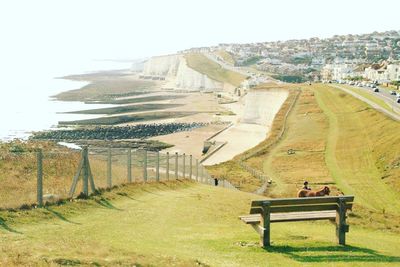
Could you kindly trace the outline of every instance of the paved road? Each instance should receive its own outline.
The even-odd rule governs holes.
[[[346,93],[350,94],[368,104],[374,108],[375,109],[387,115],[395,120],[400,121],[400,112],[398,113],[393,111],[393,112],[388,111],[372,101],[344,87],[339,85],[333,84],[332,87],[339,89],[346,92]],[[386,93],[382,93],[386,90],[379,90],[382,92],[377,93],[373,92],[371,89],[365,88],[363,89],[367,91],[375,96],[380,98],[387,102],[391,107],[397,111],[400,110],[400,109],[396,107],[391,105],[389,101],[393,101],[393,105],[399,105],[400,107],[400,104],[396,103],[395,102],[395,98],[390,98],[390,94],[385,92]],[[357,87],[355,88],[359,88],[361,87]]]

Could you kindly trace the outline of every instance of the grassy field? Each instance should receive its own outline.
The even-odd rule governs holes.
[[[312,91],[308,89],[303,89],[287,120],[287,130],[279,143],[259,156],[252,157],[247,162],[254,168],[259,168],[263,166],[262,170],[270,176],[274,181],[273,185],[269,188],[268,195],[280,197],[295,197],[297,190],[301,187],[304,180],[308,180],[313,187],[318,187],[324,184],[332,184],[333,180],[329,176],[329,172],[324,161],[324,154],[326,143],[325,139],[326,137],[328,125],[324,119],[324,115],[315,101],[315,97]],[[287,152],[290,149],[294,150],[295,154],[290,156]],[[304,168],[305,164],[307,164],[307,168]]]
[[[236,64],[235,63],[235,60],[232,55],[228,52],[224,50],[219,50],[215,52],[216,55],[220,57],[226,62],[232,65]]]
[[[251,200],[262,198],[257,195],[182,181],[126,185],[87,200],[79,200],[58,206],[50,206],[44,209],[9,211],[0,211],[0,265],[114,265],[204,266],[400,266],[400,260],[400,163],[400,123],[388,118],[352,96],[326,85],[319,84],[303,87],[285,123],[284,119],[294,95],[293,90],[276,117],[270,136],[260,145],[239,157],[248,156],[247,164],[264,171],[273,179],[273,184],[267,191],[267,196],[278,197],[293,196],[304,180],[308,179],[313,189],[325,184],[332,187],[334,195],[340,192],[355,195],[355,205],[349,216],[350,231],[347,236],[347,247],[337,246],[335,240],[335,228],[330,222],[308,222],[273,224],[271,237],[273,248],[263,249],[258,246],[258,236],[251,227],[241,223],[237,216],[248,213]],[[229,178],[243,171],[232,162],[220,169],[221,173]],[[276,138],[284,124],[286,128],[282,138]],[[30,173],[30,167],[21,165],[20,171]],[[104,165],[93,168],[105,173]],[[243,180],[253,179],[242,172]],[[287,149],[293,149],[295,154],[288,155]]]
[[[333,195],[340,192],[356,195],[356,207],[354,216],[350,219],[351,223],[362,225],[366,227],[399,232],[400,210],[400,159],[399,148],[400,138],[399,134],[400,124],[376,111],[363,102],[337,89],[324,85],[305,86],[298,101],[288,119],[287,130],[281,140],[271,149],[266,149],[265,153],[257,154],[246,161],[254,168],[261,169],[274,180],[273,184],[268,190],[267,195],[275,197],[294,196],[304,180],[308,180],[314,189],[326,184],[333,188]],[[288,156],[287,149],[293,149],[296,153]]]
[[[381,107],[386,110],[390,112],[392,112],[393,111],[391,107],[385,101],[380,98],[374,96],[367,92],[363,89],[358,88],[350,86],[344,85],[340,85],[347,89],[352,91],[373,102]]]
[[[60,206],[50,206],[44,209],[15,212],[0,212],[0,265],[33,265],[148,266],[326,266],[375,266],[382,264],[386,266],[398,266],[400,262],[400,250],[399,235],[388,232],[368,230],[352,225],[348,238],[348,247],[336,246],[334,226],[328,222],[314,222],[272,224],[272,248],[264,250],[258,246],[258,236],[251,227],[242,223],[237,217],[248,212],[250,202],[258,196],[236,191],[179,181],[158,184],[132,185],[121,187],[88,200],[80,200]]]
[[[400,144],[400,123],[393,120],[374,110],[355,98],[339,91],[322,87],[316,87],[317,101],[328,118],[330,126],[326,156],[326,162],[333,177],[345,193],[357,195],[360,203],[372,209],[400,214],[400,183],[399,179],[400,175]]]
[[[203,54],[186,54],[185,57],[187,61],[188,66],[193,69],[201,73],[206,75],[210,78],[220,82],[227,83],[235,86],[239,86],[246,77],[239,73],[222,68],[220,65],[204,56]]]

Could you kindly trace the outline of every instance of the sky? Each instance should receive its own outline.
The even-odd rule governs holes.
[[[24,134],[26,130],[36,130],[47,129],[61,119],[57,112],[74,108],[69,104],[50,101],[48,97],[62,91],[79,88],[83,84],[77,85],[67,80],[54,78],[67,75],[101,70],[129,68],[131,63],[120,63],[101,60],[106,59],[127,60],[174,53],[177,51],[193,47],[217,45],[219,43],[247,43],[317,37],[330,37],[336,34],[346,34],[369,33],[375,31],[400,30],[400,20],[397,13],[400,8],[400,0],[303,0],[197,0],[42,0],[0,0],[0,114],[8,114],[0,117],[0,137]]]
[[[397,13],[400,8],[400,0],[363,1],[339,0],[281,0],[277,1],[257,0],[203,0],[199,1],[181,0],[142,0],[136,1],[112,0],[108,1],[96,0],[26,0],[0,0],[0,51],[2,58],[15,59],[37,59],[42,56],[51,57],[58,57],[102,59],[130,59],[170,53],[191,47],[215,45],[219,43],[242,43],[316,37],[329,37],[336,34],[365,33],[376,31],[400,30],[400,20]]]

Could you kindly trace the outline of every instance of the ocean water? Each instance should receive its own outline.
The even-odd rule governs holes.
[[[71,102],[55,101],[50,97],[60,92],[74,89],[78,89],[88,83],[67,80],[56,78],[68,75],[85,73],[102,70],[122,69],[126,69],[130,67],[130,63],[126,62],[105,61],[93,60],[56,60],[54,59],[43,62],[28,62],[24,61],[16,62],[1,62],[0,69],[0,140],[6,141],[14,139],[25,139],[29,137],[33,131],[52,129],[56,127],[59,121],[82,119],[97,117],[92,115],[72,114],[63,114],[63,112],[92,108],[98,108],[110,106],[111,105],[86,105],[82,102]]]

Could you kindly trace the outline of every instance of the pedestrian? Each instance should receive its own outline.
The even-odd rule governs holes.
[[[218,186],[219,180],[218,182],[218,178],[214,177],[214,182],[215,186]]]

